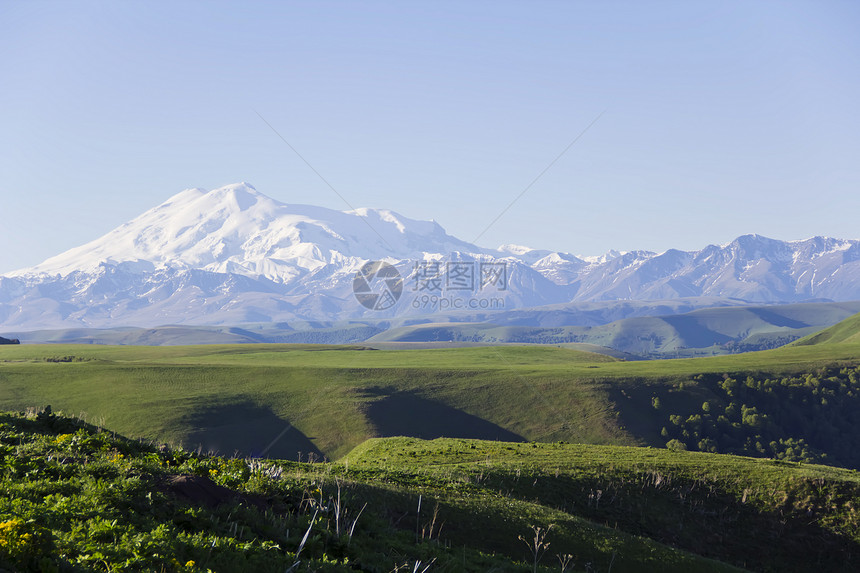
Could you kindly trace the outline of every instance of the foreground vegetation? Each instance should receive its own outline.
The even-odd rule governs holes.
[[[431,488],[447,483],[455,491],[478,491],[495,500],[515,498],[558,511],[550,521],[558,526],[552,533],[569,544],[564,549],[601,563],[588,544],[595,544],[616,555],[618,570],[636,570],[631,561],[645,562],[643,570],[668,571],[665,554],[648,559],[647,553],[596,541],[595,536],[565,516],[578,516],[613,528],[614,532],[635,534],[754,571],[857,571],[860,545],[860,476],[855,471],[774,460],[640,448],[567,444],[517,444],[448,439],[428,442],[404,437],[367,441],[347,457],[351,469],[398,484]],[[486,516],[471,516],[465,511],[454,518],[452,528],[459,535],[475,528],[507,534],[505,520],[484,521]],[[687,565],[690,571],[705,570]]]
[[[478,440],[394,438],[368,440],[336,464],[216,457],[129,440],[83,422],[45,412],[0,414],[0,569],[20,571],[342,571],[604,572],[671,571],[855,571],[860,559],[860,474],[832,467],[721,455],[614,446],[491,442]]]
[[[444,457],[455,448],[483,457],[492,450],[509,457],[501,443],[458,441],[374,443],[337,464],[305,464],[293,462],[214,457],[131,441],[75,420],[44,411],[34,415],[4,414],[0,416],[0,568],[18,571],[350,571],[386,572],[393,571],[650,571],[732,571],[729,566],[674,549],[650,539],[594,524],[548,500],[530,499],[535,485],[508,486],[506,492],[497,491],[496,484],[473,479],[465,466],[454,475],[417,469],[416,460],[424,444]],[[499,479],[506,474],[510,460],[501,460]],[[557,459],[567,458],[563,450],[545,450]],[[405,460],[399,465],[387,459],[394,454]],[[532,452],[524,450],[516,455],[528,459]]]

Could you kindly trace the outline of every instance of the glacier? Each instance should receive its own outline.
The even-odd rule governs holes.
[[[458,239],[435,222],[411,219],[390,210],[363,208],[345,211],[275,201],[244,182],[208,191],[197,188],[185,190],[99,238],[48,259],[39,264],[0,276],[0,330],[9,331],[78,327],[103,328],[125,326],[151,327],[170,324],[213,325],[269,322],[380,319],[427,312],[414,304],[416,297],[427,296],[414,281],[419,262],[440,261],[443,281],[455,265],[504,265],[506,288],[443,293],[438,296],[495,297],[505,310],[580,302],[678,299],[689,297],[716,297],[754,303],[784,303],[811,300],[847,301],[860,299],[860,241],[822,237],[784,241],[746,234],[725,245],[709,245],[697,251],[612,251],[600,256],[584,256],[512,245],[489,250]],[[355,273],[367,260],[385,261],[398,269],[404,280],[403,297],[386,311],[371,311],[358,304],[351,290]]]

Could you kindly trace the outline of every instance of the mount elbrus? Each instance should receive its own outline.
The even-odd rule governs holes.
[[[571,254],[506,245],[494,250],[482,248],[451,236],[436,222],[410,219],[390,210],[365,208],[347,211],[277,202],[244,182],[212,190],[188,189],[98,239],[51,258],[38,265],[0,276],[0,328],[22,330],[83,327],[150,326],[169,324],[235,324],[300,320],[310,321],[392,317],[428,311],[417,296],[493,298],[495,308],[513,309],[559,303],[617,300],[653,300],[703,296],[740,299],[751,302],[778,303],[817,299],[840,301],[860,299],[860,241],[820,237],[788,242],[747,234],[723,246],[710,245],[699,251],[612,252],[600,257],[578,257]],[[367,309],[352,293],[355,274],[367,261],[383,261],[395,267],[403,278],[402,298],[384,309]],[[503,280],[484,285],[479,268],[505,274]],[[431,270],[437,280],[421,283]],[[460,274],[472,267],[472,277]]]

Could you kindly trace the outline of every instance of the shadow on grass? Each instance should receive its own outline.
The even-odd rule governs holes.
[[[181,422],[190,429],[185,439],[186,445],[193,448],[201,447],[204,452],[214,452],[226,456],[232,455],[291,460],[305,461],[310,453],[318,460],[323,460],[323,455],[309,438],[287,421],[274,414],[269,408],[260,406],[251,402],[236,403],[201,406],[196,404]]]
[[[375,398],[368,403],[366,414],[369,422],[375,428],[377,437],[405,436],[426,439],[446,437],[504,441],[509,442],[524,442],[524,438],[495,424],[442,403],[426,399],[412,392],[377,387],[365,389],[363,393],[365,397]]]
[[[847,519],[839,515],[837,507],[856,499],[857,488],[848,484],[830,483],[810,478],[794,478],[784,482],[782,490],[775,486],[774,496],[784,496],[788,502],[768,510],[747,502],[726,491],[716,482],[673,474],[670,468],[652,469],[646,472],[609,471],[603,476],[587,478],[525,474],[524,478],[509,472],[486,474],[486,490],[510,491],[513,497],[534,502],[585,518],[595,523],[611,524],[616,529],[753,571],[794,572],[812,571],[853,572],[860,570],[860,543],[851,537],[850,528],[827,528],[823,524],[832,520]]]

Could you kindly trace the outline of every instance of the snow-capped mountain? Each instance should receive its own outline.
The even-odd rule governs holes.
[[[32,268],[13,272],[8,276],[67,275],[76,271],[92,272],[105,263],[138,273],[163,268],[178,270],[191,269],[264,278],[281,283],[287,283],[327,265],[350,266],[363,260],[404,259],[430,253],[445,253],[457,251],[482,252],[476,247],[450,236],[435,222],[412,220],[387,210],[361,209],[346,212],[306,205],[288,205],[268,198],[246,182],[208,191],[190,188],[96,240],[51,258]]]
[[[243,183],[208,191],[188,189],[96,240],[46,260],[39,265],[0,276],[0,328],[16,331],[68,327],[154,326],[168,324],[227,324],[384,317],[458,310],[500,310],[579,301],[664,299],[699,296],[734,298],[755,302],[790,302],[809,299],[860,300],[860,241],[817,237],[801,241],[784,242],[747,234],[724,246],[709,246],[695,253],[671,250],[658,254],[646,251],[616,252],[592,258],[507,244],[497,250],[480,248],[449,235],[437,223],[410,219],[391,211],[371,209],[343,211],[277,202]],[[361,305],[352,292],[357,272],[368,261],[384,261],[394,266],[403,278],[402,295],[390,305],[373,311]]]

